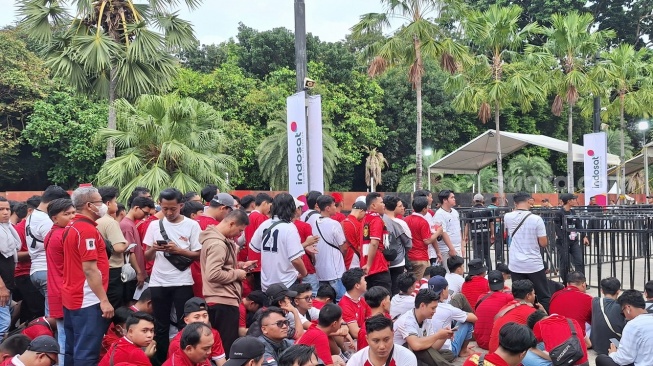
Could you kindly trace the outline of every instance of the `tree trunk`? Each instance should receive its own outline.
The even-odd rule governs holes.
[[[116,71],[114,67],[110,72],[109,97],[108,125],[108,129],[117,129],[117,118],[114,103],[115,99],[116,87],[117,82],[116,79]],[[107,161],[115,158],[115,146],[112,140],[107,140],[106,159]]]
[[[500,116],[499,103],[497,102],[494,107],[496,108],[494,112],[495,116],[495,134],[496,138],[497,162],[497,172],[498,186],[500,206],[505,205],[504,192],[504,179],[502,163],[502,154],[500,138]]]
[[[567,181],[568,193],[574,193],[574,178],[573,167],[573,130],[572,132],[573,124],[573,107],[571,103],[569,103],[568,110],[568,141],[567,164]]]
[[[626,183],[625,150],[625,129],[624,106],[624,102],[623,95],[620,95],[620,127],[621,131],[620,138],[620,162],[621,170],[620,185],[620,195],[618,199],[621,203],[625,203],[625,197],[626,191],[625,189]],[[623,194],[624,199],[622,202],[621,198]],[[649,167],[645,167],[646,170]]]
[[[422,189],[422,79],[421,74],[415,81],[416,96],[417,102],[416,104],[417,108],[416,142],[416,189],[418,190]],[[417,51],[418,59],[417,58],[418,65],[421,65],[421,57],[418,49]]]

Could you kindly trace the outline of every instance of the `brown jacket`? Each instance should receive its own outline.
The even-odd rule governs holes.
[[[239,306],[242,294],[242,283],[238,278],[236,272],[237,267],[236,244],[219,232],[216,226],[210,226],[200,234],[199,240],[202,245],[200,258],[201,270],[203,285],[203,293],[206,303],[211,303],[234,306]]]

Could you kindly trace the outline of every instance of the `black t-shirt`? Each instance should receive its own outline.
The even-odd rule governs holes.
[[[600,306],[600,301],[604,301],[604,307],[605,313],[614,331],[621,334],[625,325],[625,320],[621,313],[621,308],[617,301],[609,298],[594,298],[592,301],[592,327],[590,335],[590,339],[592,343],[592,348],[599,354],[607,354],[610,346],[609,338],[615,338],[620,339],[620,336],[612,332],[608,326]]]
[[[480,204],[478,204],[472,207],[474,208],[468,213],[468,217],[473,220],[469,220],[469,227],[471,235],[482,235],[490,230],[490,223],[493,217],[492,210]]]
[[[567,216],[572,216],[577,215],[573,208],[567,211],[562,206],[558,212],[556,216],[556,234],[557,238],[556,240],[558,245],[562,245],[562,241],[564,237],[569,235],[574,228],[578,229],[582,229],[583,225],[582,221],[578,218],[567,218]],[[585,233],[577,233],[574,242],[576,242],[583,239],[586,235]],[[564,220],[568,221],[567,222],[567,227],[569,231],[565,231]]]

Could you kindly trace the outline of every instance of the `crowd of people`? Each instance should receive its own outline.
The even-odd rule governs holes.
[[[498,263],[493,271],[489,250],[497,234],[493,215],[484,208],[483,195],[476,195],[472,220],[462,225],[454,192],[445,189],[437,194],[437,210],[432,212],[433,194],[425,189],[414,193],[409,216],[400,197],[372,193],[359,197],[345,216],[342,195],[311,192],[298,198],[285,193],[237,197],[209,185],[200,192],[183,193],[174,188],[164,189],[154,201],[148,189],[137,186],[124,206],[118,203],[119,191],[113,187],[96,188],[86,184],[69,193],[55,185],[24,202],[0,201],[0,366],[82,365],[120,366],[133,365],[304,366],[431,366],[450,365],[459,357],[467,365],[588,365],[588,348],[598,353],[596,365],[653,365],[653,281],[646,284],[644,294],[634,289],[622,291],[620,281],[613,277],[600,280],[601,298],[589,296],[582,261],[565,270],[562,285],[547,278],[540,248],[549,245],[542,218],[530,211],[530,194],[514,194],[515,208],[502,218],[510,239],[509,264]],[[573,216],[575,195],[562,195],[562,215]],[[571,244],[588,245],[588,238],[580,235]],[[474,258],[466,261],[463,256],[471,252]]]

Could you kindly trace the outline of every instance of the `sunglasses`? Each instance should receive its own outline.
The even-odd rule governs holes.
[[[275,325],[280,328],[289,327],[290,323],[288,320],[280,320],[275,323],[267,324],[268,326],[273,325]]]
[[[49,356],[47,353],[41,353],[44,355],[50,360],[51,364],[51,366],[57,365],[58,363],[58,361]]]

